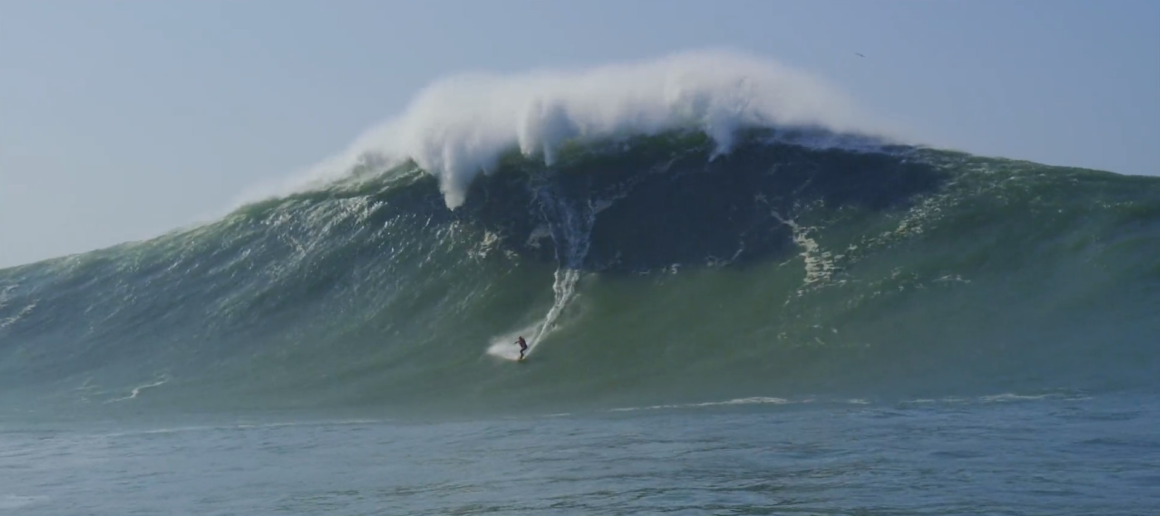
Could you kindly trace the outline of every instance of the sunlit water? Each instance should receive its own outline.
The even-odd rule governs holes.
[[[1041,397],[1004,396],[905,402],[773,403],[667,408],[451,423],[334,422],[170,428],[23,427],[9,420],[0,434],[0,514],[76,515],[189,514],[853,514],[1075,514],[1160,515],[1160,404],[1145,394],[1090,396],[1072,394]]]

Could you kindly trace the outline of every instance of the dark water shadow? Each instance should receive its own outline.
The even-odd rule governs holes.
[[[836,149],[817,150],[795,145],[761,143],[754,140],[712,160],[711,146],[690,149],[650,148],[543,169],[504,170],[474,182],[466,204],[452,215],[503,236],[503,243],[514,252],[540,260],[563,260],[584,237],[583,259],[572,265],[582,270],[609,273],[637,273],[677,266],[686,267],[721,265],[741,266],[776,259],[798,252],[789,222],[806,208],[834,211],[849,208],[872,212],[907,209],[919,195],[937,190],[948,175],[924,163],[906,160],[901,153],[859,152]],[[586,227],[585,218],[594,215]]]

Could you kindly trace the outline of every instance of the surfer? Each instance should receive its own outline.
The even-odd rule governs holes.
[[[522,360],[524,359],[526,350],[529,348],[524,338],[521,336],[517,339],[516,344],[519,345],[520,349],[519,359]]]

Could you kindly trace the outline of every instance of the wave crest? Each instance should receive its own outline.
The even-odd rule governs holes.
[[[715,141],[718,154],[730,151],[736,130],[748,127],[802,126],[819,127],[833,131],[883,134],[881,130],[871,130],[871,124],[846,95],[815,77],[769,60],[727,51],[704,51],[673,55],[656,60],[583,69],[539,71],[507,75],[488,73],[465,74],[438,81],[421,92],[401,115],[362,135],[347,151],[315,167],[313,178],[344,174],[369,155],[397,162],[412,160],[439,179],[446,204],[451,210],[464,204],[467,189],[478,174],[493,171],[501,154],[514,149],[551,165],[561,144],[570,140],[591,141],[630,135],[650,135],[682,129],[702,131]]]

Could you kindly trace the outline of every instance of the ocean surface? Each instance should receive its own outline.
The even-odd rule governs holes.
[[[673,71],[610,69],[579,82],[532,79],[514,89],[547,88],[528,101],[454,102],[466,82],[436,87],[378,139],[403,142],[336,161],[342,173],[242,206],[218,219],[140,242],[0,270],[0,512],[19,514],[659,514],[1159,514],[1160,178],[1045,165],[905,144],[816,124],[763,123],[797,107],[772,72],[698,77],[719,68],[677,62]],[[531,344],[527,361],[515,362],[519,335]]]
[[[449,422],[402,423],[383,420],[250,422],[205,426],[114,425],[106,428],[22,428],[5,423],[0,443],[0,513],[57,515],[234,514],[717,514],[936,515],[961,514],[1046,515],[1149,515],[1160,507],[1160,410],[1154,392],[1092,397],[1072,392],[1031,396],[1007,395],[888,403],[859,400],[834,402],[751,399],[701,406],[641,407],[618,411]]]

